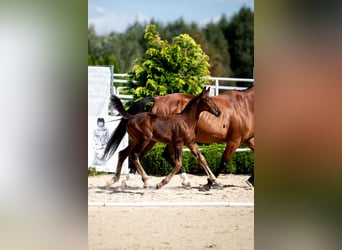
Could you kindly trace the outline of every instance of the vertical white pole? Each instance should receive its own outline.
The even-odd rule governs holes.
[[[215,81],[215,95],[218,96],[219,94],[219,81],[217,78]]]

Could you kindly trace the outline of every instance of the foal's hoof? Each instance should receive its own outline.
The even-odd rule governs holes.
[[[200,191],[206,192],[210,190],[211,186],[207,184],[202,186],[199,188],[199,192]]]
[[[157,185],[156,183],[156,189],[158,189],[162,188],[163,184],[162,183],[158,183]]]
[[[114,185],[114,181],[112,180],[110,180],[106,182],[106,187],[110,187],[113,183]]]
[[[182,184],[183,187],[187,189],[190,188],[191,188],[191,184],[192,183],[188,182],[183,181]]]
[[[118,176],[114,176],[112,179],[113,183],[115,183],[119,181],[120,179],[120,177]]]
[[[123,179],[121,186],[122,192],[123,190],[124,192],[127,187],[128,186],[124,180]]]
[[[222,190],[223,189],[223,185],[221,183],[215,182],[217,183],[213,183],[212,186],[214,189],[218,189]]]

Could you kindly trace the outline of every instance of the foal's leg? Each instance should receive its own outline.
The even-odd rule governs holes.
[[[135,167],[136,167],[142,178],[143,183],[144,181],[144,186],[145,188],[148,187],[148,183],[147,182],[150,177],[147,175],[142,166],[140,162],[140,158],[146,148],[150,145],[153,147],[154,144],[151,144],[151,142],[150,140],[145,140],[138,142],[135,146],[133,150],[132,157],[132,161]],[[146,154],[148,151],[144,153]]]
[[[121,171],[123,163],[128,156],[131,150],[130,145],[126,147],[126,148],[119,152],[118,161],[116,170],[114,178],[114,183],[119,181],[121,173]]]
[[[210,169],[204,157],[199,150],[198,145],[195,143],[188,145],[188,147],[194,155],[200,164],[201,164],[212,183],[215,183],[219,185],[216,178]]]
[[[137,169],[137,170],[140,174],[142,178],[142,180],[144,184],[144,188],[147,188],[148,186],[148,182],[147,182],[150,177],[147,175],[142,166],[139,159],[139,153],[133,153],[132,156],[132,161],[135,166]]]
[[[240,141],[235,141],[237,142],[231,141],[229,141],[226,146],[225,150],[221,158],[220,164],[218,168],[215,171],[215,177],[218,177],[219,175],[226,166],[227,162],[231,159],[232,155],[233,155],[240,144]],[[213,184],[213,182],[209,179],[208,178],[208,183],[205,185],[204,186],[205,190],[209,190]]]
[[[148,145],[144,148],[140,154],[139,159],[143,159],[149,151],[153,148],[156,143],[157,142],[151,141],[150,141]],[[134,164],[131,168],[131,172],[134,173],[135,173],[136,169],[137,170]]]
[[[182,145],[174,146],[175,158],[175,163],[174,167],[170,173],[159,183],[156,186],[157,189],[161,189],[160,188],[168,183],[174,175],[178,173],[181,168],[182,162],[182,153],[183,145],[181,144]],[[171,143],[169,146],[171,147]]]
[[[122,166],[124,161],[128,156],[130,153],[132,146],[132,144],[129,144],[126,148],[119,152],[118,162],[117,165],[115,174],[112,180],[107,182],[107,186],[109,186],[119,181],[121,173]]]
[[[168,161],[172,166],[175,166],[175,150],[173,145],[172,144],[168,144],[165,148],[162,155],[164,159]],[[180,169],[181,173],[182,185],[185,187],[191,187],[190,181],[186,173],[182,171],[182,168]]]

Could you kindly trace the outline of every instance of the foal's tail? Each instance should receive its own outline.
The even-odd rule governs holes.
[[[120,123],[119,124],[112,134],[108,142],[104,151],[104,154],[102,158],[103,160],[107,160],[112,157],[113,153],[114,154],[123,138],[126,132],[127,120],[128,119],[121,119]],[[152,97],[146,97],[138,102],[134,102],[131,106],[127,111],[128,115],[133,115],[138,113],[150,111],[152,106],[149,105],[149,103],[154,103],[155,99]],[[119,101],[119,102],[114,100],[119,99],[115,96],[111,96],[111,101],[112,105],[116,108],[115,104],[116,103],[121,103],[122,109],[125,110],[120,100]],[[113,99],[114,101],[115,103],[113,103]]]
[[[113,95],[112,94],[110,98],[111,104],[120,114],[124,119],[129,119],[131,116],[125,109],[123,106],[123,105],[121,101],[117,96]]]

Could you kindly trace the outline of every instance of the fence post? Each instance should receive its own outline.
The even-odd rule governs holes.
[[[111,80],[110,95],[116,95],[117,93],[116,94],[116,89],[114,83],[114,66],[111,66]],[[114,109],[108,100],[109,112],[109,114],[112,116],[114,116],[115,112],[114,114]]]
[[[215,95],[218,96],[219,94],[219,81],[217,78],[215,81]]]

